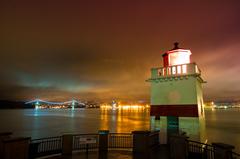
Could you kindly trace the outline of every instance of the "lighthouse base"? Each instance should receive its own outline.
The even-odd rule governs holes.
[[[205,126],[205,122],[204,118],[188,117],[182,117],[166,116],[162,116],[161,115],[160,120],[155,120],[155,116],[151,116],[150,126],[152,131],[155,130],[159,130],[160,132],[160,142],[161,144],[165,144],[168,143],[168,137],[172,134],[179,134],[186,133],[187,136],[191,138],[189,139],[200,141],[205,141],[205,130],[204,132]]]

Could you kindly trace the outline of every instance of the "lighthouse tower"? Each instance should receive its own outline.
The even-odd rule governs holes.
[[[163,61],[163,67],[155,68],[151,68],[151,78],[146,81],[151,82],[151,104],[150,115],[156,119],[161,119],[161,117],[166,117],[167,125],[168,128],[175,127],[177,131],[180,126],[185,124],[181,124],[181,119],[196,119],[200,118],[204,116],[202,85],[205,81],[201,77],[201,72],[196,63],[192,63],[190,59],[191,54],[192,54],[190,50],[181,48],[178,45],[178,43],[174,43],[174,48],[168,51],[162,55]]]

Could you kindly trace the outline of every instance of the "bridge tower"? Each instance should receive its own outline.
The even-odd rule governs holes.
[[[169,132],[173,131],[175,132],[180,130],[178,129],[184,130],[186,126],[186,120],[193,121],[198,121],[198,119],[204,117],[203,97],[202,84],[206,82],[201,78],[201,72],[196,63],[192,63],[190,60],[191,51],[187,49],[179,48],[178,43],[174,43],[174,48],[168,51],[162,55],[163,61],[163,67],[155,68],[151,68],[151,78],[146,81],[151,82],[151,106],[150,113],[151,117],[156,119],[165,120],[168,133]],[[197,124],[192,123],[193,125],[189,127],[191,127]]]
[[[35,109],[39,109],[39,107],[40,103],[38,99],[37,99],[35,103]]]
[[[73,98],[71,105],[71,109],[74,110],[75,108],[75,104],[76,102]]]

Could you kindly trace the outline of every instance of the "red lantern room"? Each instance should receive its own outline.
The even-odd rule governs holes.
[[[186,49],[179,48],[178,45],[180,43],[175,42],[177,43],[174,43],[174,48],[168,51],[162,55],[163,59],[163,66],[165,67],[177,65],[188,64],[190,63],[190,59],[191,51]]]

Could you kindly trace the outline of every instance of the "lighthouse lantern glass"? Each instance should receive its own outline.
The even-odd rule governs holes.
[[[174,67],[176,66],[172,67],[172,74],[176,74],[176,67]]]
[[[169,51],[169,66],[177,65],[186,64],[190,63],[190,57],[191,53],[190,50],[189,50],[177,49],[179,50]]]
[[[181,66],[177,66],[177,73],[180,74],[181,74]]]

